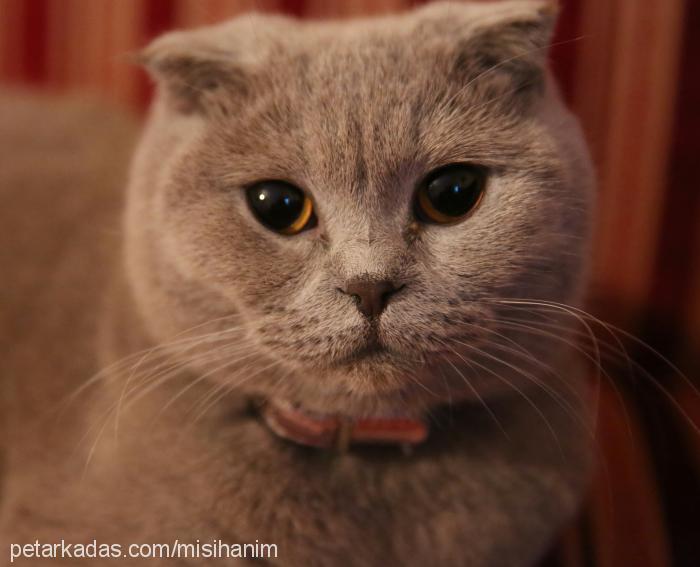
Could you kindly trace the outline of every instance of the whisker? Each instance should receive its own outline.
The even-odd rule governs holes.
[[[606,322],[579,308],[557,302],[545,300],[503,299],[497,299],[492,302],[510,305],[522,305],[544,309],[559,310],[579,319],[585,318],[599,325],[612,335],[618,333],[622,335],[655,356],[664,363],[688,386],[695,395],[700,396],[700,392],[697,386],[667,358],[645,342],[632,334],[616,326]],[[696,424],[681,405],[675,398],[672,392],[643,367],[630,358],[630,361],[637,370],[642,373],[673,406],[686,421],[696,433],[700,435],[700,425]]]
[[[215,368],[214,371],[205,373],[193,380],[179,391],[178,393],[169,399],[163,406],[156,416],[156,419],[170,407],[179,399],[189,391],[208,378],[213,373],[217,371]],[[257,356],[257,353],[253,352],[245,356],[234,361],[235,364],[252,357]],[[218,360],[225,357],[226,355],[220,356],[213,360]],[[229,355],[232,353],[226,353]]]
[[[99,427],[99,431],[95,437],[86,459],[86,469],[92,459],[95,450],[104,432],[106,426],[112,416],[116,419],[118,418],[117,410],[124,411],[129,407],[171,379],[179,369],[191,362],[191,359],[177,364],[173,367],[167,370],[166,373],[157,380],[140,380],[144,385],[138,385],[126,393],[126,403],[120,405],[117,400],[107,408],[103,416],[92,425],[78,442],[78,447],[89,437],[96,427]],[[208,356],[212,358],[206,360],[206,363],[213,362],[222,358],[235,354],[245,346],[237,344],[231,346],[226,350],[208,353],[199,356]],[[228,364],[234,364],[240,361],[238,358],[228,361]]]
[[[223,382],[223,392],[211,402],[205,405],[195,417],[192,422],[193,424],[198,422],[216,403],[236,388],[258,376],[267,370],[281,364],[278,360],[273,362],[260,369],[241,380],[228,382]],[[207,395],[204,400],[204,403],[211,396]],[[200,401],[195,408],[203,403]],[[221,388],[219,388],[215,390],[221,391]]]
[[[531,373],[502,359],[491,354],[484,350],[460,341],[453,341],[472,350],[479,355],[483,356],[516,372],[527,379],[540,388],[566,412],[570,415],[592,435],[593,433],[589,428],[589,424],[584,420],[581,419],[576,410],[571,404],[550,386]],[[518,391],[514,384],[509,382],[509,385]],[[478,365],[482,368],[489,368],[484,365]],[[504,378],[499,375],[500,380]],[[546,424],[550,425],[548,419]]]
[[[447,356],[442,355],[442,357],[457,373],[462,379],[472,393],[477,399],[482,406],[506,438],[510,441],[510,437],[500,421],[491,408],[473,385],[468,379],[452,362]],[[471,362],[467,361],[453,349],[448,345],[440,340],[436,339],[442,345],[450,350],[460,358],[468,367],[472,368]]]
[[[506,319],[486,319],[486,321],[495,323],[496,325],[516,331],[544,337],[550,339],[560,341],[576,351],[590,361],[597,367],[597,374],[596,379],[606,378],[623,409],[624,417],[628,430],[629,435],[631,436],[630,418],[625,398],[614,380],[604,368],[600,359],[593,356],[584,349],[579,343],[568,340],[558,334],[540,329],[523,323],[519,320],[517,321]],[[590,338],[590,334],[582,333],[586,338]]]
[[[129,354],[111,363],[107,366],[101,369],[82,384],[59,404],[58,413],[59,417],[77,398],[82,393],[91,386],[105,379],[114,373],[120,371],[120,368],[126,365],[140,357],[142,357],[150,352],[158,354],[163,350],[173,348],[181,344],[185,344],[198,341],[205,337],[226,333],[234,332],[240,328],[236,327],[221,331],[193,337],[188,337],[177,339],[180,336],[198,329],[204,326],[239,316],[238,314],[232,314],[202,323],[185,330],[179,333],[170,341]]]
[[[229,341],[229,336],[218,336],[213,339],[209,338],[204,341],[195,342],[191,344],[186,348],[179,351],[175,355],[182,358],[177,362],[173,362],[172,359],[165,359],[158,363],[149,373],[142,376],[139,382],[143,383],[156,380],[163,376],[167,377],[178,370],[192,363],[207,360],[212,356],[216,356],[222,349],[220,347],[211,352],[211,350],[194,356],[184,357],[187,352],[200,347],[207,342],[212,342]],[[115,426],[115,435],[118,435],[119,417],[122,406],[129,391],[129,387],[131,383],[136,375],[136,369],[132,369],[131,373],[125,381],[120,393],[117,403]],[[226,353],[231,354],[228,347],[222,348]],[[238,342],[230,348],[239,346]],[[172,355],[174,353],[169,353],[164,356]],[[158,379],[158,383],[163,382]],[[169,367],[167,363],[171,363]],[[167,366],[164,370],[163,366]]]

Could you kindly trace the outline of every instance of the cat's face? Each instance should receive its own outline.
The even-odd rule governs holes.
[[[160,340],[206,321],[226,317],[206,330],[235,329],[220,346],[234,353],[205,367],[215,380],[230,380],[231,369],[248,375],[243,387],[253,392],[302,399],[321,409],[373,412],[397,405],[472,396],[475,384],[483,395],[506,388],[507,381],[526,381],[495,357],[522,368],[513,341],[544,359],[551,354],[540,339],[496,323],[506,315],[500,299],[525,298],[577,303],[583,280],[591,194],[589,164],[576,126],[561,105],[543,67],[552,18],[539,2],[511,2],[501,5],[439,5],[397,18],[344,24],[301,24],[283,19],[259,17],[238,20],[212,30],[173,35],[153,44],[146,56],[161,84],[161,94],[133,169],[127,229],[132,282],[152,333]],[[461,210],[431,217],[418,195],[442,168],[451,166],[468,180],[457,190],[474,193]],[[266,226],[253,199],[274,199],[279,188],[309,199],[314,214],[293,231]],[[266,180],[285,181],[265,192],[255,185]],[[362,314],[356,290],[372,306]],[[306,213],[291,207],[291,222]]]

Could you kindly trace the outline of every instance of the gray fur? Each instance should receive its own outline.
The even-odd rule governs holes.
[[[590,452],[584,372],[568,347],[492,323],[513,313],[495,300],[502,298],[544,299],[578,306],[584,285],[593,189],[590,164],[578,127],[563,105],[547,71],[545,54],[555,15],[544,1],[514,1],[494,4],[435,4],[404,15],[339,23],[300,23],[287,18],[251,15],[204,30],[173,33],[155,41],[142,56],[161,87],[130,169],[122,256],[117,257],[99,323],[99,357],[80,370],[103,368],[135,351],[172,340],[200,324],[207,333],[227,333],[223,348],[239,345],[247,359],[225,358],[212,365],[210,344],[171,354],[183,366],[165,384],[134,400],[127,395],[116,424],[109,408],[147,373],[113,372],[73,406],[75,414],[57,442],[44,442],[44,451],[12,448],[4,540],[60,536],[125,541],[163,541],[218,537],[230,541],[268,541],[280,545],[279,565],[532,565],[574,512],[586,482]],[[246,405],[258,397],[292,400],[316,411],[354,416],[435,413],[437,422],[430,441],[410,457],[393,450],[361,450],[336,457],[291,446],[271,436]],[[448,226],[422,225],[412,218],[416,185],[434,168],[453,162],[479,163],[491,172],[483,203],[464,223]],[[292,237],[274,234],[256,221],[246,206],[243,187],[262,179],[287,179],[312,194],[319,226]],[[388,279],[406,286],[393,297],[374,328],[338,288],[357,277]],[[391,352],[374,358],[352,358],[374,332]],[[495,346],[495,332],[534,354],[528,358]],[[87,377],[72,375],[62,382],[65,394]],[[201,415],[192,421],[192,405],[210,400]],[[441,420],[439,407],[462,404]],[[92,422],[90,443],[78,443]],[[20,392],[16,404],[32,405]],[[110,433],[94,435],[105,422]]]

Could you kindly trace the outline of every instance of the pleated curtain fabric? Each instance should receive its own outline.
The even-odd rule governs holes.
[[[589,506],[576,527],[562,536],[562,545],[548,560],[550,564],[658,567],[673,565],[700,565],[700,555],[695,555],[688,540],[700,531],[700,522],[686,519],[690,501],[700,507],[698,472],[700,468],[700,435],[692,427],[700,422],[700,397],[692,384],[700,375],[700,163],[700,111],[700,74],[696,65],[700,58],[700,2],[689,0],[561,0],[561,18],[550,58],[570,106],[580,117],[594,157],[600,181],[597,238],[595,242],[590,307],[593,312],[663,346],[685,372],[687,380],[662,365],[655,376],[673,398],[662,412],[669,418],[657,427],[658,409],[643,404],[636,412],[639,392],[621,387],[632,410],[632,427],[620,429],[624,413],[619,396],[604,391],[600,426],[601,452],[607,465],[593,490]],[[146,75],[133,63],[133,55],[152,38],[165,30],[211,24],[250,10],[287,13],[301,18],[349,17],[405,10],[424,2],[413,0],[0,0],[0,82],[6,85],[29,85],[51,93],[90,92],[142,112],[152,94]],[[667,434],[677,440],[677,450],[688,457],[672,472],[654,452],[666,443]],[[620,514],[612,518],[604,512],[612,507]],[[611,492],[619,503],[606,502]]]

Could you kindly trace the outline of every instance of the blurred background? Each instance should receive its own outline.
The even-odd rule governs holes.
[[[551,53],[552,64],[571,107],[581,120],[599,172],[598,226],[589,309],[598,316],[634,333],[672,360],[696,384],[700,375],[700,221],[700,110],[700,2],[693,0],[561,0],[561,17]],[[213,23],[249,10],[281,12],[304,18],[345,17],[385,13],[410,8],[423,2],[411,0],[0,0],[0,82],[60,93],[85,91],[143,113],[152,91],[146,75],[131,62],[130,55],[163,31]],[[634,546],[642,547],[655,540],[647,556],[671,556],[677,565],[700,565],[697,540],[700,520],[688,521],[700,508],[700,435],[691,431],[690,420],[700,425],[700,394],[657,356],[633,342],[628,345],[635,360],[644,365],[671,396],[629,372],[612,369],[620,388],[630,397],[650,457],[641,448],[632,469],[621,474],[652,479],[658,488],[650,501],[671,528],[667,538],[657,538],[655,520],[633,507],[640,496],[631,498],[634,520],[616,528],[630,536]],[[622,481],[616,490],[635,491],[634,481]],[[608,565],[619,567],[624,564],[610,556]],[[605,451],[616,452],[621,447],[610,442]]]

